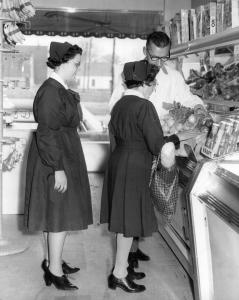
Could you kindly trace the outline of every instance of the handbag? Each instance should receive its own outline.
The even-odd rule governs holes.
[[[167,223],[170,223],[176,211],[176,206],[178,198],[178,171],[175,163],[171,168],[166,168],[161,164],[160,159],[160,155],[155,157],[153,161],[150,179],[150,184],[149,184],[152,201],[155,208],[160,214]]]

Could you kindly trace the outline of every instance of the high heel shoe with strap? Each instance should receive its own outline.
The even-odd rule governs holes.
[[[64,274],[69,275],[67,274],[72,274],[77,272],[81,269],[77,267],[70,267],[64,260],[62,263],[62,270]],[[44,259],[41,265],[42,268],[45,272],[48,267],[48,263],[46,259]]]
[[[116,277],[111,273],[109,277],[108,278],[108,287],[111,289],[115,289],[118,287],[129,293],[137,293],[142,292],[146,289],[144,285],[139,285],[132,281],[128,275],[124,278],[120,279]]]
[[[46,285],[46,286],[50,286],[52,283],[57,289],[64,290],[77,290],[78,288],[78,287],[74,285],[67,279],[66,275],[60,276],[56,276],[50,272],[50,271],[48,267],[46,267],[46,270],[44,274],[44,278]]]
[[[130,267],[134,268],[138,268],[139,266],[138,260],[136,255],[135,252],[130,252],[128,258],[128,262]]]

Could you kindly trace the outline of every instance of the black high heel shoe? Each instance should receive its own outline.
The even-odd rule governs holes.
[[[138,268],[138,259],[136,255],[136,252],[130,252],[128,258],[128,262],[130,267],[133,268]]]
[[[44,274],[44,278],[46,285],[46,286],[50,286],[52,283],[57,289],[64,290],[77,290],[78,288],[78,287],[74,285],[69,281],[65,275],[61,276],[56,276],[50,272],[49,268],[47,268]]]
[[[136,272],[130,265],[127,269],[129,278],[132,280],[138,280],[142,279],[146,276],[144,272]]]
[[[145,261],[149,261],[150,259],[150,257],[144,253],[138,248],[136,252],[135,251],[135,255],[138,260]]]
[[[145,289],[146,289],[144,285],[139,285],[133,282],[128,275],[124,278],[120,279],[116,277],[112,274],[110,274],[110,275],[108,278],[108,287],[111,289],[115,289],[118,287],[122,289],[127,292],[132,293],[137,293],[145,291]]]
[[[62,270],[64,274],[69,275],[67,274],[72,274],[77,272],[81,269],[77,267],[75,267],[73,268],[69,266],[66,262],[63,261],[62,266]],[[42,268],[45,272],[48,267],[48,264],[46,259],[44,259],[41,265]]]

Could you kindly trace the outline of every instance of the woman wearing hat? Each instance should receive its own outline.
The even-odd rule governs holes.
[[[50,46],[50,55],[47,62],[48,67],[54,70],[50,77],[43,83],[37,92],[33,105],[33,113],[38,126],[31,143],[28,156],[26,179],[25,208],[24,218],[26,227],[29,231],[43,231],[46,242],[46,257],[42,264],[46,285],[54,284],[56,288],[66,290],[73,290],[78,288],[71,284],[65,275],[77,272],[80,268],[72,268],[62,260],[62,253],[67,231],[86,229],[92,222],[92,210],[89,183],[84,156],[77,128],[82,117],[78,112],[79,100],[79,95],[72,91],[68,90],[67,83],[73,79],[80,65],[82,49],[75,44],[52,42]]]
[[[115,264],[111,274],[108,278],[108,287],[114,290],[117,286],[127,292],[135,293],[144,291],[146,286],[137,284],[132,280],[144,278],[145,274],[141,272],[135,272],[132,266],[128,266],[128,257],[132,242],[134,237],[147,237],[157,230],[157,225],[152,203],[150,197],[149,183],[152,163],[152,157],[159,154],[165,141],[159,119],[153,104],[147,100],[155,88],[155,77],[158,72],[158,68],[144,60],[125,64],[123,72],[125,83],[127,87],[123,97],[116,103],[111,113],[111,117],[109,125],[109,131],[114,137],[116,146],[109,159],[107,171],[105,177],[102,195],[101,212],[101,223],[109,223],[109,230],[117,234],[116,239],[117,244]],[[176,135],[167,138],[167,142],[173,141],[176,145],[179,141]]]

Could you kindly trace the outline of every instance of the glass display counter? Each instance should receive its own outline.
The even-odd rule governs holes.
[[[238,258],[239,242],[239,153],[233,153],[217,160],[201,162],[195,172],[186,192],[187,204],[189,219],[190,247],[192,262],[194,287],[196,299],[205,300],[223,300],[227,299],[234,300],[238,299],[239,293],[239,262]]]

